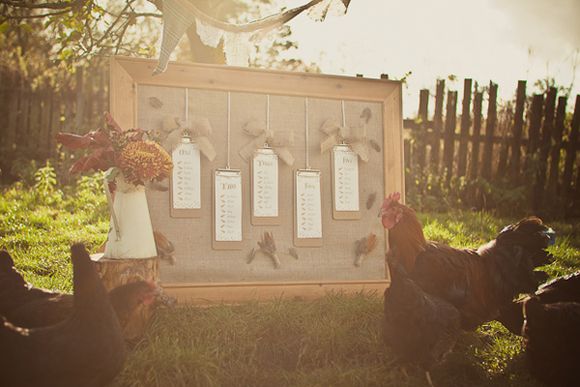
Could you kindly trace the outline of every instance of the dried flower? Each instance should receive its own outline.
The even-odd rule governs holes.
[[[145,141],[142,140],[138,141],[129,142],[122,150],[118,160],[120,168],[126,180],[134,185],[142,184],[146,181],[160,180],[168,177],[172,167],[172,162],[170,157],[164,149],[158,144],[152,141]]]
[[[101,128],[83,135],[68,133],[57,133],[57,141],[72,150],[85,149],[89,152],[77,160],[70,169],[70,173],[86,172],[92,170],[103,171],[116,169],[122,172],[128,183],[140,185],[150,181],[161,180],[169,176],[172,166],[171,158],[167,152],[155,142],[146,140],[147,132],[141,129],[122,130],[109,113],[105,113],[105,126]],[[115,176],[116,172],[109,175]]]

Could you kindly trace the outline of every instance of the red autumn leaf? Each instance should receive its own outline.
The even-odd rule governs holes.
[[[122,130],[121,128],[113,118],[109,112],[105,112],[105,121],[108,127],[109,127],[115,131],[118,132],[122,132]]]

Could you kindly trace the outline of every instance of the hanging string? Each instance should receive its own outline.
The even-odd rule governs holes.
[[[230,91],[228,91],[227,96],[227,159],[226,168],[230,170],[230,137],[231,115],[231,95]]]
[[[189,97],[188,88],[185,88],[185,127],[188,128],[189,120]]]
[[[268,134],[270,131],[270,95],[267,95],[266,106],[266,130]]]
[[[305,100],[305,153],[306,165],[306,169],[310,169],[309,156],[309,112],[308,97],[306,97]]]

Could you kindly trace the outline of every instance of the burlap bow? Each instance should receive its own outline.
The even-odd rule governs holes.
[[[169,152],[171,152],[175,146],[181,142],[181,139],[186,131],[191,137],[193,142],[197,143],[201,152],[209,161],[213,161],[217,155],[214,147],[209,138],[211,134],[212,130],[209,120],[204,117],[193,117],[189,126],[186,128],[181,119],[169,116],[164,118],[163,125],[163,132],[167,133],[167,137],[162,142],[162,146]]]
[[[255,138],[245,145],[239,152],[240,156],[246,161],[250,160],[256,149],[264,147],[265,145],[273,149],[280,159],[288,165],[293,166],[295,159],[286,146],[293,145],[294,140],[292,131],[286,133],[286,136],[282,133],[266,129],[261,126],[257,120],[251,120],[244,125],[243,129],[245,133]]]
[[[363,162],[368,162],[369,158],[369,142],[366,131],[366,126],[363,124],[358,127],[341,126],[335,121],[337,120],[331,118],[326,120],[323,124],[320,130],[328,136],[321,142],[320,146],[322,154],[331,149],[336,145],[341,144],[347,144],[359,157]]]

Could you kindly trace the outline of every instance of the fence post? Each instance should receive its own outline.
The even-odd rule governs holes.
[[[425,166],[426,160],[426,149],[428,121],[428,112],[429,90],[427,89],[420,90],[419,107],[418,116],[420,123],[418,126],[415,138],[415,153],[417,165],[422,172]]]
[[[518,180],[521,175],[520,172],[521,144],[521,140],[523,128],[523,117],[526,94],[526,80],[519,80],[517,88],[513,133],[512,144],[512,151],[510,165],[511,175],[513,179]]]
[[[573,169],[576,159],[576,153],[578,149],[578,143],[580,139],[579,133],[580,127],[580,94],[576,96],[575,105],[571,127],[568,139],[564,169],[562,181],[565,192],[568,198],[572,200],[572,192],[573,194],[572,183]],[[578,174],[580,177],[580,167],[577,167]],[[577,192],[580,188],[577,184],[576,188]]]
[[[552,138],[552,132],[554,121],[555,103],[557,90],[552,86],[548,91],[544,111],[544,116],[542,128],[540,149],[539,156],[536,181],[534,191],[534,209],[539,210],[542,204],[545,185],[548,159]]]
[[[489,93],[489,100],[486,124],[486,131],[485,136],[486,140],[484,145],[482,165],[482,176],[489,181],[491,179],[493,147],[494,143],[494,133],[497,121],[497,107],[496,103],[497,99],[497,92],[498,86],[491,81],[490,80]]]
[[[471,108],[471,97],[472,79],[464,79],[464,91],[462,105],[462,110],[460,139],[458,161],[458,176],[465,176],[467,169],[467,151],[469,131],[471,124],[470,110]]]
[[[444,170],[446,170],[446,180],[449,184],[453,170],[453,162],[455,139],[456,117],[457,100],[458,92],[456,91],[449,91],[447,97],[447,102],[445,122],[444,144],[443,165]]]
[[[529,116],[528,138],[526,156],[524,169],[526,173],[528,173],[538,149],[540,138],[539,132],[541,125],[542,113],[544,100],[544,96],[541,94],[534,94],[532,100]]]
[[[434,117],[433,122],[433,132],[431,150],[431,168],[432,172],[436,174],[439,170],[440,148],[440,135],[442,130],[443,122],[443,105],[445,85],[445,80],[437,80],[436,95]]]
[[[470,174],[470,178],[474,179],[478,176],[479,158],[480,143],[480,139],[482,116],[482,110],[483,92],[475,92],[474,100],[473,113],[473,126],[472,149],[471,155]]]
[[[495,176],[497,179],[501,179],[505,177],[506,173],[510,143],[510,132],[511,124],[513,120],[514,113],[513,108],[511,103],[508,103],[505,112],[501,114],[498,125],[499,133],[502,133],[499,150],[499,154],[496,173]]]
[[[558,177],[560,158],[560,151],[562,147],[562,138],[564,130],[564,122],[566,111],[567,98],[564,96],[558,97],[557,109],[553,137],[554,141],[550,158],[550,170],[548,184],[549,190],[553,192],[559,192],[558,181]]]

